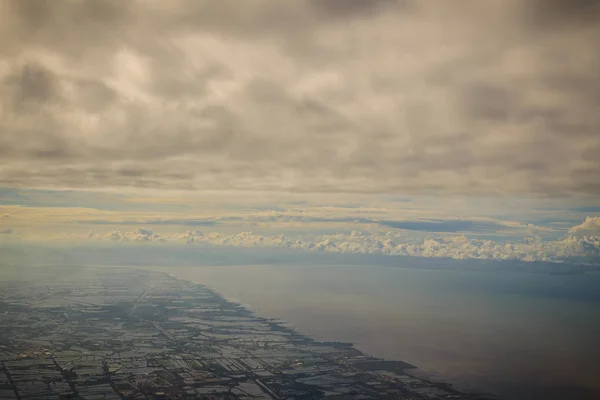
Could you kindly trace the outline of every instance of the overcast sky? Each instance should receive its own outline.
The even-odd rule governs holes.
[[[600,195],[600,111],[600,68],[598,0],[472,0],[441,1],[379,0],[250,1],[67,1],[3,0],[0,25],[1,89],[0,182],[5,186],[75,188],[131,187],[266,190],[386,193]]]
[[[136,212],[153,211],[194,212],[193,218],[213,217],[216,208],[234,191],[238,208],[247,200],[252,207],[288,210],[297,204],[328,206],[355,203],[381,209],[388,229],[424,227],[400,221],[427,216],[441,232],[455,232],[457,227],[492,230],[500,220],[566,232],[600,210],[600,1],[591,0],[297,0],[291,1],[257,0],[84,1],[0,0],[0,188],[0,205],[49,207],[69,195],[68,205],[103,210],[136,204]],[[484,222],[436,225],[439,218],[493,218]],[[20,228],[2,217],[0,230],[10,236]],[[337,223],[345,223],[352,207],[336,212]],[[110,221],[131,221],[131,215],[111,215]],[[525,220],[528,206],[540,221]],[[44,194],[36,189],[75,190]],[[157,216],[139,216],[137,220],[154,221]],[[309,216],[322,224],[322,212]],[[528,199],[515,209],[513,199]],[[4,215],[23,214],[4,208]],[[144,196],[133,197],[132,193],[144,189]],[[128,200],[115,198],[124,190]],[[170,215],[172,221],[181,221],[181,215]],[[103,219],[95,214],[86,220]]]

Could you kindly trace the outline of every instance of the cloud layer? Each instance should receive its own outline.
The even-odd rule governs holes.
[[[8,186],[55,187],[140,187],[182,189],[215,189],[420,193],[599,194],[600,142],[600,84],[596,76],[600,67],[598,1],[459,0],[455,2],[395,0],[218,1],[87,1],[69,2],[10,0],[3,2],[0,23],[0,184]]]
[[[542,240],[533,236],[520,241],[509,241],[501,242],[490,240],[470,239],[462,235],[456,235],[441,237],[431,237],[420,240],[407,240],[406,236],[397,231],[363,232],[355,231],[329,235],[321,235],[311,239],[282,234],[274,236],[262,235],[246,232],[232,234],[206,233],[198,229],[179,233],[172,233],[161,235],[144,228],[134,232],[115,231],[99,235],[89,235],[92,239],[124,242],[179,242],[184,241],[189,244],[202,243],[249,247],[269,247],[344,253],[387,255],[463,259],[512,260],[535,262],[568,262],[600,266],[600,236],[570,236],[557,240]]]

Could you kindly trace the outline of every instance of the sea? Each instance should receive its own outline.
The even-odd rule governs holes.
[[[211,287],[229,299],[243,304],[258,314],[283,319],[303,333],[319,340],[352,342],[357,348],[376,357],[409,362],[433,375],[496,394],[502,399],[528,400],[577,399],[600,399],[600,273],[585,273],[554,275],[543,273],[409,268],[398,266],[364,265],[246,265],[143,267]]]

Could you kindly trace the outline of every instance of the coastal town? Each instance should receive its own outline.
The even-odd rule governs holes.
[[[119,267],[31,267],[22,272],[14,270],[0,281],[0,399],[356,399],[493,399],[486,394],[461,392],[448,383],[432,381],[417,374],[418,368],[408,363],[378,359],[363,353],[348,343],[316,341],[298,332],[283,321],[256,315],[241,305],[226,299],[208,287],[171,277],[167,274]]]

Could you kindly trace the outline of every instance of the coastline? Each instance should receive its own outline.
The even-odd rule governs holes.
[[[448,385],[460,392],[475,396],[485,396],[490,399],[501,400],[498,394],[491,391],[472,384],[449,378],[441,374],[426,370],[412,362],[407,360],[390,359],[374,355],[360,348],[360,346],[352,342],[334,340],[333,338],[316,337],[310,333],[306,333],[290,321],[277,317],[263,314],[260,309],[235,297],[229,296],[214,286],[198,280],[178,276],[172,272],[165,271],[168,267],[164,267],[150,266],[146,267],[138,266],[119,266],[125,268],[130,268],[145,271],[162,273],[174,279],[186,281],[196,285],[203,286],[228,302],[241,306],[248,311],[258,317],[272,321],[285,328],[289,329],[295,333],[308,339],[321,343],[338,343],[345,347],[353,348],[366,356],[383,363],[399,363],[400,365],[411,366],[402,372],[407,375],[427,381]],[[190,266],[187,268],[202,268],[200,267]]]

